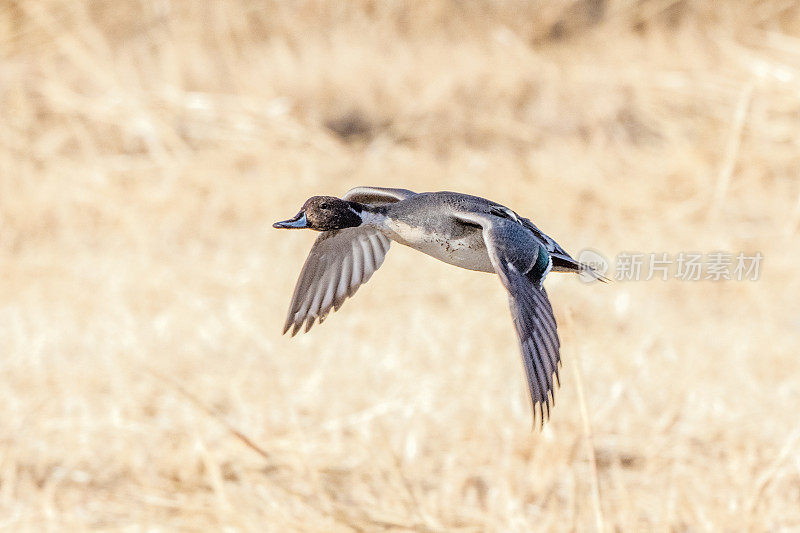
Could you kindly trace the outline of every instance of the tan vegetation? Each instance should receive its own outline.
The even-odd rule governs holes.
[[[800,528],[800,279],[797,275],[800,216],[800,10],[794,1],[600,0],[535,2],[478,0],[362,1],[87,2],[20,0],[0,4],[0,510],[0,527],[10,530],[123,529],[360,530],[492,531],[607,530],[792,530]],[[542,433],[534,431],[505,291],[493,276],[458,270],[396,245],[371,282],[326,323],[295,339],[279,336],[293,285],[314,235],[273,230],[270,223],[291,216],[310,194],[338,194],[362,184],[467,192],[489,197],[531,217],[570,251],[593,247],[613,258],[618,252],[761,251],[765,257],[759,282],[658,281],[587,285],[555,273],[546,282],[559,319],[565,363],[553,418]],[[592,438],[581,418],[581,381]]]

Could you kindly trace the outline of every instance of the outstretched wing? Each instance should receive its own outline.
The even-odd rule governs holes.
[[[540,263],[541,242],[526,229],[515,222],[489,214],[462,213],[457,218],[482,226],[484,239],[490,259],[509,296],[509,303],[521,350],[534,412],[534,420],[538,412],[541,425],[549,416],[550,406],[554,401],[555,388],[559,384],[560,346],[554,313],[545,290],[541,283],[548,269],[542,269]]]
[[[500,276],[509,294],[509,302],[521,349],[535,416],[538,408],[541,425],[550,415],[550,405],[554,402],[555,386],[559,384],[560,346],[554,314],[545,289],[532,282],[523,274],[517,271],[511,263],[505,263],[506,273]]]
[[[323,232],[316,240],[305,262],[294,291],[284,329],[284,334],[292,327],[292,337],[300,330],[304,323],[306,332],[311,328],[316,320],[323,321],[332,308],[337,311],[346,298],[353,295],[360,286],[367,281],[383,262],[391,241],[375,229],[358,227],[333,231]]]
[[[294,291],[284,329],[284,334],[291,328],[293,337],[305,325],[306,333],[316,321],[323,322],[330,310],[338,310],[342,303],[370,278],[383,262],[392,241],[373,228],[358,227],[322,233],[315,242],[303,267]],[[371,205],[379,205],[397,202],[417,194],[409,190],[362,186],[354,188],[347,192],[341,199]]]

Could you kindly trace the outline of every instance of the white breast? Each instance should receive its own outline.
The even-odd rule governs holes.
[[[464,237],[447,239],[440,235],[426,231],[423,227],[409,225],[403,222],[386,218],[384,227],[388,235],[392,240],[415,249],[442,261],[462,268],[487,272],[494,272],[483,240],[482,233],[478,230]]]

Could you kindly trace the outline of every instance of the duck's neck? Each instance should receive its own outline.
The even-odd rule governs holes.
[[[364,226],[380,228],[385,225],[387,210],[386,206],[375,206],[363,204],[357,204],[354,208],[362,220],[361,226]]]

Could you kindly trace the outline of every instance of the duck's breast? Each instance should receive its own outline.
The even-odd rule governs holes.
[[[387,218],[385,226],[387,236],[398,243],[408,246],[451,265],[471,270],[487,272],[494,272],[483,237],[481,229],[463,225],[444,215],[419,220],[409,221]]]

